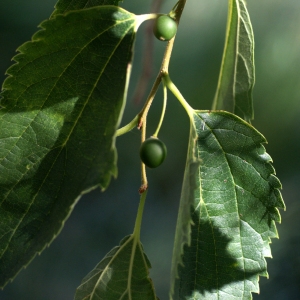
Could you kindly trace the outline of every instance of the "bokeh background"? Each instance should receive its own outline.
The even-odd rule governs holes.
[[[256,83],[254,91],[255,117],[253,124],[268,140],[267,151],[272,156],[277,173],[283,185],[282,191],[288,210],[282,213],[282,225],[277,225],[280,239],[273,240],[272,249],[273,259],[267,259],[270,279],[260,278],[261,295],[254,294],[254,299],[265,300],[296,300],[300,298],[300,126],[300,0],[295,0],[248,0],[247,3],[254,29],[256,46]],[[73,299],[74,293],[81,280],[103,257],[113,247],[125,236],[132,232],[139,199],[140,172],[138,152],[140,135],[137,129],[117,139],[119,176],[112,181],[106,192],[94,191],[81,198],[58,238],[7,286],[0,293],[0,300],[64,300]],[[141,238],[152,265],[151,276],[155,284],[158,296],[163,300],[168,299],[170,268],[175,227],[186,155],[188,134],[188,119],[180,104],[170,93],[167,114],[159,137],[168,145],[168,156],[166,162],[158,169],[149,171],[150,188],[145,209]],[[227,11],[227,0],[189,0],[185,9],[177,36],[170,67],[171,77],[192,107],[200,109],[210,109],[217,82],[223,48]],[[5,70],[12,64],[11,60],[17,47],[31,38],[39,23],[51,14],[56,0],[0,0],[0,79],[3,83]],[[141,108],[142,103],[133,103],[132,98],[141,70],[141,59],[143,52],[145,25],[142,25],[138,33],[135,51],[134,66],[123,123],[130,121]],[[151,0],[124,0],[123,7],[137,14],[150,12]],[[150,112],[148,134],[152,134],[156,126],[161,107],[161,91]],[[155,51],[151,84],[159,68],[165,44],[155,40]],[[168,12],[174,4],[175,0],[165,0],[160,12]]]

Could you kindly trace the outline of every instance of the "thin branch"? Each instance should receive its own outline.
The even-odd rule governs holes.
[[[139,119],[138,126],[139,130],[143,125],[143,123],[147,115],[158,88],[161,82],[163,75],[168,73],[168,69],[171,56],[176,35],[175,36],[175,37],[168,42],[164,55],[159,73],[158,74],[145,104],[139,115]],[[175,14],[177,24],[179,24],[180,19],[185,5],[187,0],[180,0],[177,5],[175,9],[174,16]]]
[[[143,54],[144,52],[142,63],[143,67],[141,75],[136,87],[134,94],[133,101],[134,103],[138,104],[144,96],[148,87],[150,78],[151,78],[153,69],[152,70],[153,60],[153,50],[154,46],[153,39],[154,41],[153,32],[153,21],[149,21],[145,29],[145,40],[144,49]],[[163,0],[153,0],[151,8],[151,12],[158,13],[161,7]]]

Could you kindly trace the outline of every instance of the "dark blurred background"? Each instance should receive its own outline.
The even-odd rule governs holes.
[[[253,124],[268,139],[267,152],[272,156],[277,173],[283,185],[282,193],[288,210],[282,213],[282,225],[278,225],[280,240],[274,239],[272,245],[273,259],[267,259],[270,279],[260,278],[261,295],[254,294],[254,299],[265,300],[300,300],[300,158],[300,4],[300,0],[266,0],[262,1],[248,0],[247,2],[254,29],[256,46],[256,83],[254,91],[255,117]],[[125,236],[132,232],[139,199],[140,172],[138,152],[140,135],[137,129],[117,139],[119,176],[112,180],[107,192],[93,191],[79,201],[61,233],[53,243],[10,283],[0,293],[0,300],[64,300],[73,299],[74,293],[81,280],[103,257],[113,247]],[[148,172],[150,187],[144,215],[141,240],[152,264],[151,276],[154,281],[160,300],[168,299],[170,268],[175,227],[186,155],[188,134],[188,119],[180,104],[169,93],[168,111],[159,137],[168,145],[168,158],[160,168]],[[171,61],[170,72],[172,78],[192,107],[199,109],[210,109],[217,82],[223,48],[227,10],[227,1],[213,0],[188,0],[179,29]],[[51,14],[56,0],[0,0],[0,78],[3,83],[5,70],[12,64],[11,60],[17,47],[31,38],[39,23]],[[142,104],[133,104],[132,97],[141,69],[141,56],[143,52],[143,38],[145,23],[139,30],[136,44],[134,66],[123,123],[130,121],[141,108]],[[151,1],[125,0],[123,7],[138,14],[151,12]],[[150,112],[148,135],[152,134],[156,126],[161,107],[161,91]],[[155,52],[152,83],[159,67],[165,44],[155,40]],[[165,0],[161,12],[168,12],[174,4],[174,0]]]

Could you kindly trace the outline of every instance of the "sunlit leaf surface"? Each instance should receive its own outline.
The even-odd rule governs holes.
[[[267,275],[265,256],[270,258],[271,254],[269,243],[271,238],[277,237],[275,221],[280,222],[279,208],[284,208],[284,204],[279,190],[281,185],[271,164],[271,159],[262,144],[266,142],[265,138],[250,125],[235,115],[225,112],[217,112],[195,111],[190,138],[190,150],[188,155],[186,177],[189,183],[184,183],[180,206],[186,209],[179,214],[174,252],[172,282],[173,299],[252,299],[251,292],[259,292],[258,281],[259,275]],[[199,167],[191,173],[191,168],[197,160]]]
[[[7,72],[9,77],[4,81],[0,113],[0,286],[4,285],[17,274],[22,267],[28,264],[35,255],[46,247],[59,232],[81,194],[98,187],[106,188],[112,175],[116,175],[115,131],[119,125],[125,102],[135,32],[136,16],[114,6],[104,6],[69,12],[64,15],[59,15],[41,24],[42,29],[34,35],[31,42],[27,42],[19,48],[19,54],[13,59],[17,62]]]

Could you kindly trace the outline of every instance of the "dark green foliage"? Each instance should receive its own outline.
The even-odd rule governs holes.
[[[68,11],[85,9],[97,6],[108,5],[113,5],[117,6],[121,0],[59,0],[55,6],[55,10],[52,15],[51,17],[53,17],[58,14],[62,14],[68,12]]]
[[[278,237],[275,222],[280,222],[281,218],[278,209],[285,209],[280,191],[281,185],[275,174],[271,158],[266,152],[262,144],[266,142],[265,138],[249,124],[233,114],[222,111],[217,112],[195,111],[192,133],[190,139],[192,149],[187,160],[188,166],[198,160],[199,168],[193,175],[195,181],[185,184],[182,199],[182,206],[186,205],[185,216],[181,211],[181,216],[178,220],[178,228],[184,228],[182,224],[190,224],[185,237],[182,232],[177,232],[181,245],[188,239],[182,253],[177,255],[178,261],[174,268],[178,268],[179,279],[176,279],[175,295],[179,295],[177,299],[211,299],[220,295],[220,300],[231,294],[231,299],[251,299],[251,292],[259,292],[258,282],[259,276],[267,276],[265,257],[271,257],[270,239]],[[179,251],[180,247],[174,247]]]
[[[136,29],[143,21],[156,18],[153,33],[159,40],[168,41],[175,36],[185,1],[178,1],[169,15],[135,15],[118,7],[120,0],[59,0],[50,19],[41,24],[41,30],[33,36],[32,41],[21,46],[3,86],[0,115],[0,286],[4,286],[57,236],[81,195],[95,188],[106,189],[112,176],[117,175],[115,141],[125,105]],[[251,24],[244,0],[230,0],[225,47],[219,80],[212,111],[193,110],[170,79],[168,69],[173,44],[169,42],[155,86],[163,79],[166,104],[167,88],[178,98],[190,117],[191,125],[187,160],[176,231],[171,278],[171,299],[252,299],[252,292],[259,292],[258,276],[267,276],[266,257],[271,257],[270,238],[278,237],[275,222],[280,222],[279,208],[285,208],[280,191],[281,185],[263,145],[267,140],[249,123],[253,118],[252,90],[254,83],[254,41]],[[106,300],[111,299],[158,300],[149,274],[150,263],[140,242],[140,234],[146,191],[140,188],[141,198],[133,234],[124,239],[118,247],[113,248],[83,280],[76,293],[75,300]],[[165,144],[156,137],[151,137],[140,146],[140,158],[145,165],[151,168],[159,167],[166,158],[167,150]],[[136,115],[123,132],[136,125],[140,115]]]
[[[227,21],[227,29],[226,38],[218,84],[214,101],[213,109],[224,110],[232,112],[249,122],[254,118],[254,110],[252,96],[252,90],[254,86],[255,79],[254,54],[254,37],[250,18],[244,0],[236,0],[230,1],[229,10],[229,17]]]
[[[34,35],[31,42],[27,42],[18,49],[20,53],[14,59],[17,63],[7,70],[8,76],[3,85],[0,115],[0,248],[0,286],[5,285],[8,280],[12,278],[56,237],[81,194],[96,188],[106,189],[111,178],[117,174],[116,163],[115,135],[123,110],[127,88],[128,66],[132,57],[132,47],[135,35],[135,16],[119,8],[111,6],[99,6],[88,9],[73,11],[63,15],[59,15],[41,24],[42,29]]]

